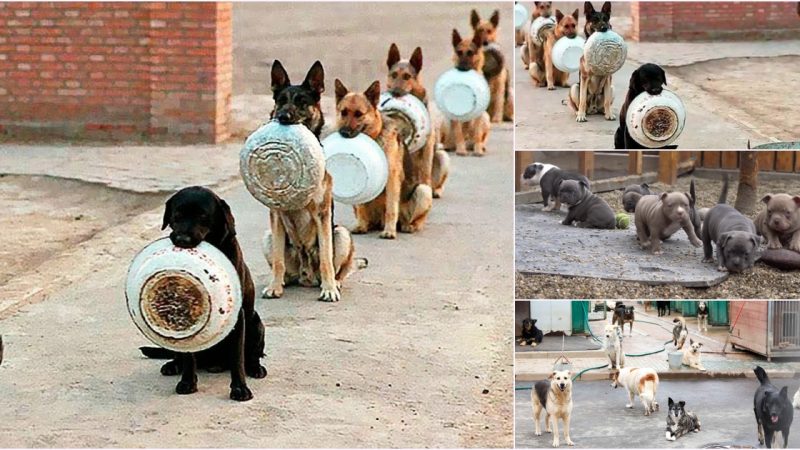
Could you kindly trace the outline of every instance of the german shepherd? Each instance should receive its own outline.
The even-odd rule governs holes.
[[[539,38],[543,45],[533,45],[533,36],[529,39],[534,51],[528,50],[535,58],[529,65],[529,73],[536,85],[540,87],[547,86],[547,90],[553,90],[557,87],[568,87],[569,73],[558,70],[554,65],[552,59],[552,49],[558,39],[564,36],[574,38],[577,34],[579,12],[578,8],[570,15],[564,15],[560,10],[556,9],[556,18],[557,22],[555,26],[543,26],[539,31]]]
[[[612,82],[612,75],[595,75],[585,63],[585,59],[581,56],[580,65],[580,82],[571,86],[568,98],[568,105],[576,114],[576,122],[587,122],[586,115],[603,113],[606,120],[617,120],[611,108],[615,91]],[[595,32],[604,32],[612,29],[610,22],[611,14],[611,3],[606,1],[599,12],[595,10],[591,3],[587,1],[584,5],[584,12],[586,19],[584,33],[587,40]]]
[[[497,40],[499,20],[499,10],[495,10],[488,20],[482,20],[476,10],[472,9],[470,17],[470,21],[474,34],[478,35],[484,47],[485,59],[483,73],[490,87],[491,97],[488,109],[492,123],[498,123],[505,121],[513,121],[513,91],[511,85],[511,77],[505,63],[505,57],[496,46]]]
[[[401,59],[400,52],[396,44],[392,43],[389,49],[387,60],[388,73],[387,78],[387,91],[393,95],[398,96],[409,94],[413,95],[428,106],[427,92],[421,80],[421,72],[423,64],[422,48],[418,47],[413,51],[410,60]],[[449,157],[445,151],[436,149],[436,133],[432,131],[424,148],[410,155],[413,167],[420,173],[414,175],[420,182],[430,185],[433,190],[433,198],[440,198],[443,192],[444,186],[449,174]]]
[[[286,210],[270,209],[270,219],[271,231],[265,233],[263,244],[264,255],[271,269],[272,279],[261,295],[266,298],[277,298],[282,296],[285,285],[298,284],[305,286],[321,286],[321,291],[318,300],[335,303],[341,299],[341,284],[352,270],[355,251],[353,241],[347,229],[333,224],[332,178],[327,172],[309,204],[298,210]],[[319,138],[324,122],[320,104],[321,95],[324,90],[324,69],[319,61],[315,62],[300,85],[291,85],[288,74],[277,59],[271,69],[271,86],[275,103],[271,116],[282,124],[303,124]]]
[[[335,88],[337,119],[337,131],[345,137],[352,138],[362,132],[377,142],[385,152],[389,167],[389,177],[384,191],[375,199],[367,203],[354,206],[357,223],[351,231],[357,234],[365,233],[375,229],[382,229],[380,237],[386,239],[395,239],[398,228],[402,232],[413,233],[423,228],[432,204],[432,191],[431,186],[420,181],[420,170],[415,165],[410,153],[404,147],[405,135],[410,131],[405,123],[382,115],[377,108],[381,90],[379,81],[375,81],[362,93],[350,92],[340,80],[335,79]]]
[[[475,156],[484,156],[486,150],[485,146],[489,136],[490,126],[489,114],[484,112],[480,117],[467,122],[461,122],[444,120],[440,126],[440,142],[447,151],[455,150],[456,154],[460,156],[468,155],[467,146],[471,147]],[[481,36],[475,33],[471,39],[463,39],[457,30],[453,28],[452,37],[452,45],[454,49],[453,59],[456,69],[463,71],[475,70],[480,73],[484,65],[484,54]]]
[[[520,54],[523,64],[523,68],[527,71],[529,68],[529,64],[535,56],[536,52],[535,48],[537,45],[530,35],[531,27],[534,21],[539,17],[548,18],[552,16],[552,2],[535,1],[534,3],[535,7],[532,12],[531,17],[520,32],[523,36],[523,40]]]

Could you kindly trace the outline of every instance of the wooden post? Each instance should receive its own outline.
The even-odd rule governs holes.
[[[659,151],[659,158],[658,181],[670,185],[676,184],[678,170],[678,151]]]
[[[515,154],[515,192],[520,192],[522,189],[521,180],[520,182],[521,176],[527,166],[535,161],[533,151],[516,151]]]
[[[593,179],[594,165],[594,151],[578,151],[579,165],[579,172],[591,180]]]
[[[756,207],[757,185],[757,178],[759,167],[759,159],[757,156],[757,151],[740,151],[740,169],[737,196],[735,207],[741,213],[747,215],[752,215],[755,211]]]
[[[628,172],[629,175],[641,175],[643,172],[643,151],[629,151]]]

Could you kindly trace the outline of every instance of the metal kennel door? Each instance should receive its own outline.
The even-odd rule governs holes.
[[[776,349],[796,349],[800,348],[800,302],[794,301],[774,301],[773,324],[773,341],[772,346]]]

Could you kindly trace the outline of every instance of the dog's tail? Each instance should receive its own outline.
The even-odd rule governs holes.
[[[142,353],[145,356],[152,359],[171,359],[176,357],[177,353],[171,350],[166,349],[158,347],[140,347],[139,349]]]
[[[696,203],[696,195],[694,179],[692,179],[690,183],[690,201],[692,208]]]
[[[718,204],[724,204],[727,202],[727,198],[729,186],[729,177],[727,173],[723,175],[723,184],[722,188],[718,202]]]
[[[754,370],[754,372],[760,383],[762,385],[766,384],[770,382],[769,378],[765,370],[760,366],[756,366]]]

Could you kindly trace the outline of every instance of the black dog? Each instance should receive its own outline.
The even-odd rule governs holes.
[[[522,323],[522,336],[519,341],[521,346],[528,345],[535,346],[539,344],[543,341],[543,332],[535,326],[537,319],[529,319],[525,318]]]
[[[324,70],[320,62],[316,61],[309,70],[304,81],[299,85],[292,85],[286,71],[280,62],[276,59],[271,70],[271,86],[273,94],[274,106],[270,119],[277,119],[282,125],[299,124],[305,124],[319,139],[324,123],[324,117],[320,105],[321,95],[324,90]]]
[[[252,279],[236,237],[234,218],[227,203],[210,190],[199,186],[183,188],[166,202],[162,228],[171,227],[170,239],[175,246],[192,249],[204,241],[216,247],[229,259],[236,269],[242,288],[243,303],[234,330],[219,343],[209,349],[196,353],[178,353],[161,348],[147,347],[139,348],[144,355],[153,358],[175,358],[161,368],[162,375],[183,375],[175,390],[179,394],[190,394],[197,391],[197,366],[213,372],[231,369],[231,385],[230,398],[239,401],[251,400],[253,396],[245,381],[245,374],[254,378],[264,378],[268,372],[259,362],[264,353],[264,327],[254,307],[255,291]]]
[[[633,100],[641,93],[646,92],[652,95],[658,95],[663,91],[663,86],[667,84],[665,72],[661,67],[655,64],[648,63],[643,65],[634,71],[631,76],[628,90],[625,101],[620,110],[619,115],[620,124],[616,131],[614,141],[615,149],[647,149],[632,138],[628,132],[626,120],[628,107]],[[676,149],[678,145],[669,145],[661,148],[666,149]]]
[[[630,328],[629,332],[630,332],[632,336],[632,329],[635,318],[634,307],[632,306],[625,306],[623,302],[616,302],[612,318],[612,325],[617,324],[620,326],[620,331],[624,333],[624,324],[629,323]]]
[[[780,391],[771,383],[765,370],[757,365],[754,371],[760,383],[754,397],[754,410],[758,428],[759,444],[765,444],[767,448],[772,448],[778,432],[782,433],[784,448],[788,448],[788,437],[793,418],[793,407],[788,392],[788,387],[784,386]]]
[[[656,301],[658,312],[658,316],[660,317],[666,315],[670,315],[671,311],[670,310],[670,302],[668,301]]]

